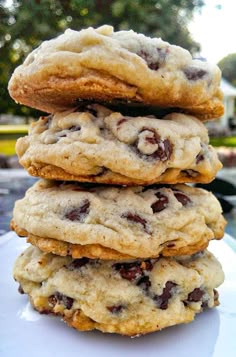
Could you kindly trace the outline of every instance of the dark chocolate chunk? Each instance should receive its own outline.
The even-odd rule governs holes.
[[[217,290],[215,289],[213,290],[214,294],[214,301],[216,301],[217,302],[219,298],[219,294]]]
[[[190,198],[186,195],[180,192],[174,192],[174,195],[179,202],[184,206],[185,206],[189,203],[191,202]]]
[[[168,308],[168,304],[169,300],[172,296],[172,290],[177,284],[171,281],[167,281],[163,290],[162,294],[160,295],[155,295],[153,298],[157,305],[160,309],[164,310]]]
[[[158,143],[158,148],[154,153],[150,155],[152,158],[159,159],[159,160],[165,162],[163,161],[169,160],[171,155],[173,151],[173,148],[171,142],[168,140],[170,139],[166,139],[163,141],[160,140]]]
[[[201,305],[202,308],[204,309],[208,307],[208,301],[203,301]]]
[[[163,194],[159,192],[158,192],[155,194],[158,199],[158,200],[151,205],[151,207],[153,211],[153,213],[161,212],[163,210],[167,207],[169,201],[167,197]]]
[[[78,125],[74,125],[68,128],[68,130],[72,131],[70,132],[78,131],[82,128]]]
[[[72,305],[73,305],[74,299],[67,296],[58,292],[57,292],[53,295],[49,296],[48,301],[50,306],[54,307],[57,303],[62,304],[64,305],[66,309],[71,309]]]
[[[71,271],[80,269],[83,265],[84,266],[90,262],[90,259],[86,257],[85,257],[78,259],[74,259],[67,267],[68,270],[72,270]]]
[[[166,247],[170,248],[175,247],[175,243],[168,243],[167,242]]]
[[[121,305],[115,305],[113,306],[108,306],[106,307],[112,314],[117,315],[121,313],[125,308],[125,306]]]
[[[131,263],[117,263],[113,265],[113,268],[115,268],[115,270],[119,271],[119,272],[122,277],[122,278],[132,281],[139,278],[143,275],[143,271],[141,268],[141,263],[139,262],[133,262]]]
[[[205,293],[202,289],[198,288],[195,288],[192,292],[188,294],[187,302],[199,302],[204,294]]]
[[[143,218],[136,214],[132,214],[131,212],[129,212],[122,214],[122,217],[125,218],[130,221],[136,223],[140,223],[143,227],[145,230],[146,232],[147,230],[147,221]]]
[[[90,205],[90,203],[88,199],[84,200],[81,206],[77,208],[74,208],[66,213],[65,216],[65,218],[69,219],[71,221],[76,221],[83,222],[84,219],[87,214],[88,216]]]
[[[157,140],[156,137],[154,137],[146,136],[145,141],[153,145],[156,144],[157,144]]]
[[[60,134],[58,137],[58,139],[68,136],[65,134]]]
[[[203,78],[207,73],[207,71],[203,70],[204,69],[188,66],[190,67],[186,67],[183,71],[188,80],[195,81]]]
[[[200,173],[196,171],[191,169],[186,169],[188,170],[183,170],[182,173],[187,176],[190,177],[197,177],[199,174]]]
[[[201,153],[199,153],[196,158],[196,164],[197,164],[202,161],[204,160],[204,155]]]
[[[143,58],[145,62],[146,62],[148,67],[153,70],[158,70],[160,66],[159,62],[157,61],[153,61],[151,57],[146,51],[142,50],[137,54],[142,58]]]
[[[148,292],[148,291],[151,286],[151,282],[148,276],[144,276],[142,277],[138,280],[137,285],[138,286],[143,290],[146,292]]]
[[[124,123],[128,121],[128,119],[124,118],[120,119],[117,123],[117,124],[118,130],[120,126]]]
[[[167,48],[156,48],[156,50],[158,54],[158,59],[156,60],[153,59],[152,55],[147,52],[143,50],[141,50],[138,54],[140,57],[144,59],[150,69],[153,70],[157,71],[164,63],[166,59],[167,54],[169,51],[169,49]]]
[[[155,130],[145,127],[139,132],[141,133],[144,131],[148,131],[153,134],[148,136],[148,132],[145,140],[148,142],[152,144],[158,144],[158,149],[150,155],[144,154],[138,149],[138,140],[134,145],[134,146],[139,154],[139,155],[145,159],[149,159],[150,158],[154,159],[158,159],[163,162],[169,159],[173,151],[173,146],[170,141],[169,139],[161,140],[160,136],[158,134]]]

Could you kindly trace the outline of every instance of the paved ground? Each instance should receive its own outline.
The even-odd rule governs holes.
[[[9,225],[12,215],[12,211],[15,201],[20,198],[24,196],[25,191],[37,180],[29,176],[21,169],[17,170],[11,169],[4,169],[0,171],[0,236],[8,231],[9,231]]]
[[[31,177],[22,169],[0,169],[0,236],[8,231],[9,231],[9,225],[12,215],[12,211],[15,201],[20,198],[23,197],[25,192],[37,179]],[[231,213],[225,215],[227,220],[228,220],[228,224],[226,228],[226,232],[230,234],[236,238],[236,207]],[[220,172],[219,176],[222,178],[226,178],[230,181],[236,184],[236,169],[225,169]],[[236,205],[236,196],[231,197],[231,201]]]

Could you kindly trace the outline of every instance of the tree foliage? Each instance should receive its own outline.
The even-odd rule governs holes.
[[[223,58],[218,64],[222,72],[223,77],[229,81],[232,85],[236,86],[236,53],[232,53],[234,54],[230,54]]]
[[[56,36],[64,31],[68,27],[78,30],[90,26],[96,27],[104,24],[110,24],[114,26],[115,30],[122,30],[131,29],[152,36],[161,37],[165,40],[171,43],[179,45],[188,49],[193,53],[199,51],[199,44],[192,39],[188,30],[187,25],[193,15],[193,11],[198,10],[202,7],[204,2],[200,0],[149,0],[145,1],[141,0],[85,0],[13,0],[11,5],[6,6],[6,1],[0,0],[0,112],[4,112],[27,115],[38,114],[31,109],[17,105],[11,100],[7,92],[7,83],[11,74],[16,66],[20,64],[28,53],[42,41]]]

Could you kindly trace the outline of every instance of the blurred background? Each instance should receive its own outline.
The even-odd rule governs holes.
[[[224,116],[212,122],[207,123],[212,145],[216,147],[224,167],[212,184],[208,185],[208,189],[214,191],[221,201],[225,215],[229,222],[227,232],[236,237],[236,106],[235,102],[236,94],[236,42],[234,38],[234,27],[236,8],[236,2],[229,0],[162,0],[158,1],[152,0],[97,0],[93,1],[73,0],[21,0],[0,0],[0,235],[9,230],[9,223],[12,213],[12,208],[15,200],[23,196],[25,191],[34,181],[19,165],[14,149],[17,138],[27,134],[29,124],[43,113],[12,102],[8,94],[7,85],[14,68],[20,64],[29,52],[43,41],[59,35],[67,28],[78,30],[91,26],[95,27],[105,24],[113,25],[116,30],[126,30],[131,29],[153,37],[159,37],[173,44],[179,45],[189,50],[195,58],[199,58],[218,64],[222,71],[222,79],[221,86],[224,96],[225,112]]]

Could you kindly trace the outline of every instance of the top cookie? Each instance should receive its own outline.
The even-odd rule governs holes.
[[[27,57],[23,64],[16,69],[9,83],[9,93],[18,102],[44,111],[53,113],[75,105],[79,99],[90,99],[100,101],[112,101],[120,100],[126,103],[137,103],[152,106],[177,108],[188,113],[194,114],[203,120],[221,116],[223,113],[222,94],[219,87],[220,83],[220,71],[218,67],[199,60],[193,60],[189,52],[179,47],[175,46],[156,38],[150,38],[132,31],[125,31],[113,32],[113,27],[105,25],[97,29],[89,28],[78,32],[69,29],[59,37],[43,43]]]

